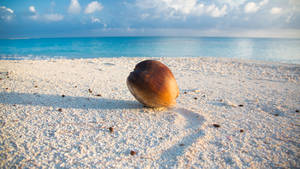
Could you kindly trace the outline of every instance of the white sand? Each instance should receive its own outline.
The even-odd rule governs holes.
[[[232,59],[198,58],[155,58],[169,66],[176,78],[180,89],[180,94],[176,108],[165,110],[145,108],[135,100],[128,90],[126,84],[126,78],[137,63],[145,58],[104,58],[98,59],[23,61],[0,61],[0,168],[22,167],[27,168],[58,168],[62,167],[71,168],[215,168],[275,168],[279,167],[300,168],[300,113],[295,111],[300,109],[300,65],[261,62],[255,61],[243,61]],[[136,151],[137,155],[130,155],[131,150]],[[114,131],[110,134],[109,127],[113,127]],[[218,129],[213,124],[220,124]]]

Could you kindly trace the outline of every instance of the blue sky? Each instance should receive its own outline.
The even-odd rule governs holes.
[[[245,37],[300,37],[300,0],[96,0],[98,1],[90,0],[0,0],[0,38],[52,37],[116,36],[222,36]]]

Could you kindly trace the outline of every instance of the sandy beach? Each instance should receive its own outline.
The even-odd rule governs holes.
[[[134,99],[126,85],[126,78],[137,63],[148,58],[100,58],[96,59],[19,60],[0,60],[0,168],[140,168],[300,168],[300,65],[221,58],[152,58],[160,61],[168,66],[172,71],[177,81],[180,91],[176,107],[167,109],[158,109],[146,108]]]

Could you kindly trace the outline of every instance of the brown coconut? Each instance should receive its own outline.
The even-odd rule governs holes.
[[[176,99],[179,95],[179,91],[178,86],[174,77],[172,73],[168,67],[162,63],[158,61],[152,60],[146,60],[139,63],[135,66],[134,71],[130,73],[127,79],[127,85],[130,91],[137,100],[146,106],[151,107],[173,107],[176,103]]]

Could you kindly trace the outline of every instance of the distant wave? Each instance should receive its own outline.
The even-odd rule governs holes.
[[[39,55],[33,55],[31,54],[23,56],[14,54],[10,55],[4,54],[0,54],[0,60],[42,60],[59,59],[66,59],[69,57],[63,56],[55,56]]]

